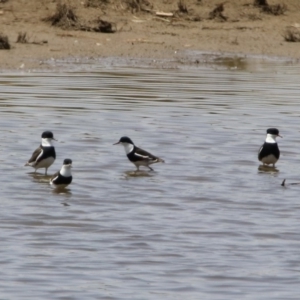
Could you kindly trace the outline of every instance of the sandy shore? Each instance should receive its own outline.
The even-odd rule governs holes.
[[[211,52],[239,54],[262,55],[300,59],[300,43],[285,41],[284,37],[287,27],[297,31],[300,23],[300,0],[285,0],[284,5],[278,0],[268,0],[269,6],[280,5],[283,14],[275,15],[265,10],[263,6],[253,6],[254,0],[233,0],[225,2],[223,6],[223,11],[212,13],[220,2],[215,0],[188,0],[182,1],[183,7],[179,10],[178,1],[166,0],[72,0],[65,2],[77,18],[64,19],[56,25],[52,25],[50,21],[46,22],[45,18],[53,16],[57,10],[58,1],[32,0],[0,0],[0,13],[1,33],[8,37],[11,46],[10,50],[0,50],[0,59],[1,69],[48,69],[57,68],[56,60],[73,59],[96,59],[101,62],[101,58],[111,58],[112,62],[119,59],[130,59],[147,60],[163,59],[181,63],[185,60],[194,63],[200,63],[197,59],[189,59],[189,50]],[[100,19],[109,23],[105,28],[113,33],[107,33],[90,31],[100,28]],[[17,42],[19,33],[26,34],[23,43]]]

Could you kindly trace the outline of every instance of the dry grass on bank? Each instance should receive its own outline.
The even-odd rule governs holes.
[[[56,7],[56,10],[53,15],[50,16],[43,19],[43,21],[50,22],[52,26],[60,27],[60,28],[68,30],[69,29],[85,31],[93,32],[112,33],[116,32],[116,25],[110,22],[98,18],[94,21],[91,22],[95,24],[94,26],[86,25],[86,21],[81,22],[79,18],[76,14],[74,8],[66,4],[58,3]]]
[[[60,27],[64,29],[68,29],[73,28],[78,26],[78,18],[73,8],[65,3],[58,3],[56,7],[56,10],[54,14],[50,16],[43,19],[43,21],[50,22],[52,26],[55,26]]]
[[[184,0],[179,0],[177,4],[178,7],[178,11],[181,13],[187,14],[188,12],[187,6]]]
[[[19,32],[17,38],[16,43],[20,43],[25,44],[29,43],[29,40],[26,32]]]
[[[227,17],[223,15],[224,9],[224,7],[225,3],[221,3],[217,5],[209,14],[209,19],[218,19],[222,21],[226,21],[227,19]]]

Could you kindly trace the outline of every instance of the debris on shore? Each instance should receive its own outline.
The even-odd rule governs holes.
[[[4,50],[8,50],[11,49],[11,44],[10,46],[9,40],[7,36],[1,33],[0,34],[0,49]]]
[[[300,42],[300,26],[298,23],[296,27],[296,25],[292,26],[288,26],[285,31],[283,35],[284,38],[286,42]]]
[[[253,5],[258,7],[262,9],[260,10],[265,13],[271,14],[276,16],[284,14],[287,10],[287,8],[286,4],[276,4],[272,5],[268,4],[267,0],[254,0],[254,1]]]
[[[112,33],[116,32],[116,25],[110,22],[98,18],[95,22],[97,24],[94,26],[82,25],[80,26],[80,30],[84,31],[97,32],[108,33]]]

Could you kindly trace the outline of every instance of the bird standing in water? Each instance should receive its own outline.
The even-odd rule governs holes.
[[[52,143],[55,139],[52,132],[50,131],[46,131],[41,134],[42,141],[41,139],[41,144],[33,153],[31,157],[25,165],[26,166],[30,166],[34,168],[36,173],[36,170],[41,168],[45,168],[45,175],[47,175],[47,171],[50,166],[52,165],[56,158],[55,148],[54,147]]]
[[[160,158],[155,156],[148,152],[140,148],[136,147],[132,141],[129,137],[121,137],[119,141],[113,145],[120,144],[124,145],[125,152],[129,160],[135,165],[137,169],[136,171],[139,171],[139,167],[142,166],[148,167],[152,172],[154,170],[148,165],[160,162],[164,163],[164,160]]]
[[[70,159],[65,159],[62,167],[58,172],[54,174],[50,180],[50,184],[54,187],[65,187],[72,183],[72,175],[71,171],[72,165],[72,160]]]
[[[270,128],[268,129],[267,130],[267,134],[266,139],[264,143],[261,147],[258,154],[258,160],[262,162],[264,165],[268,165],[272,164],[275,168],[275,164],[278,160],[280,156],[280,152],[276,139],[278,136],[281,137],[279,134],[279,130],[275,128]]]

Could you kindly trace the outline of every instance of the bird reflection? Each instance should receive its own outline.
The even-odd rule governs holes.
[[[39,173],[31,172],[27,174],[31,177],[32,177],[32,178],[34,182],[45,183],[49,184],[49,183],[51,176],[45,175],[41,173]]]
[[[264,165],[260,165],[258,168],[258,170],[262,173],[278,173],[279,171],[276,167]]]
[[[66,187],[57,187],[53,189],[52,192],[53,194],[64,195],[68,195],[68,196],[72,195],[72,193],[70,189]]]

